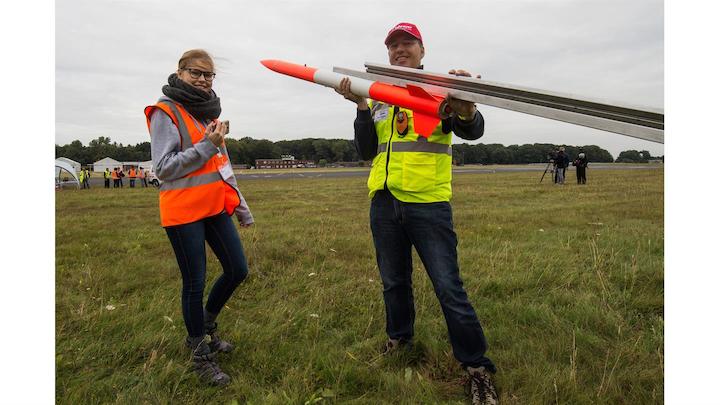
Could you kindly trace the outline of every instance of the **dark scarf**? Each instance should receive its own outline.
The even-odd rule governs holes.
[[[213,90],[209,93],[194,87],[180,79],[175,72],[168,77],[168,85],[162,86],[162,92],[168,97],[181,104],[192,116],[201,121],[217,119],[220,115],[221,111],[220,99]]]

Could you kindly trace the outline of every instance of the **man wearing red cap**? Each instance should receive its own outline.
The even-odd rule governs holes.
[[[382,352],[387,354],[412,345],[415,314],[412,287],[412,245],[416,249],[432,282],[446,321],[454,355],[470,375],[470,392],[473,404],[497,404],[497,395],[491,376],[497,369],[486,355],[487,343],[481,326],[460,280],[457,256],[457,237],[454,231],[450,202],[451,194],[452,132],[462,139],[473,140],[480,138],[484,131],[484,120],[473,103],[449,98],[448,102],[454,113],[450,118],[442,120],[428,138],[420,136],[414,131],[413,114],[410,110],[357,96],[350,91],[350,78],[344,78],[336,91],[357,105],[357,116],[354,123],[356,148],[364,160],[374,160],[368,182],[371,199],[370,219],[377,260],[384,288],[383,295],[386,311],[386,331],[389,338]],[[422,69],[421,62],[425,52],[420,32],[414,24],[404,22],[392,27],[385,40],[391,65]],[[465,70],[450,70],[449,75],[470,76]]]

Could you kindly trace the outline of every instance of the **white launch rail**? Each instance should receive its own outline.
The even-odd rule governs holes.
[[[664,113],[662,109],[628,105],[547,91],[504,84],[471,78],[388,65],[365,63],[366,72],[336,67],[332,71],[351,76],[403,86],[410,84],[421,86],[431,93],[445,97],[449,96],[459,99],[593,128],[659,143],[664,143]]]

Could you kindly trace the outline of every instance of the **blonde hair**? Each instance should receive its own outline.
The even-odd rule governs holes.
[[[212,70],[215,70],[214,62],[210,54],[206,51],[202,49],[192,49],[184,52],[178,62],[178,69],[182,69],[187,67],[191,62],[197,60],[201,60],[206,62],[210,65]]]

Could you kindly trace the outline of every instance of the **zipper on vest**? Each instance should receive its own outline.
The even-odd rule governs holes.
[[[388,141],[386,151],[386,175],[384,185],[384,190],[388,190],[387,183],[389,175],[389,167],[388,169],[390,155],[391,145],[392,138],[394,134],[394,125],[396,113],[400,110],[398,106],[394,106],[393,110],[393,114],[391,122],[391,135]]]

